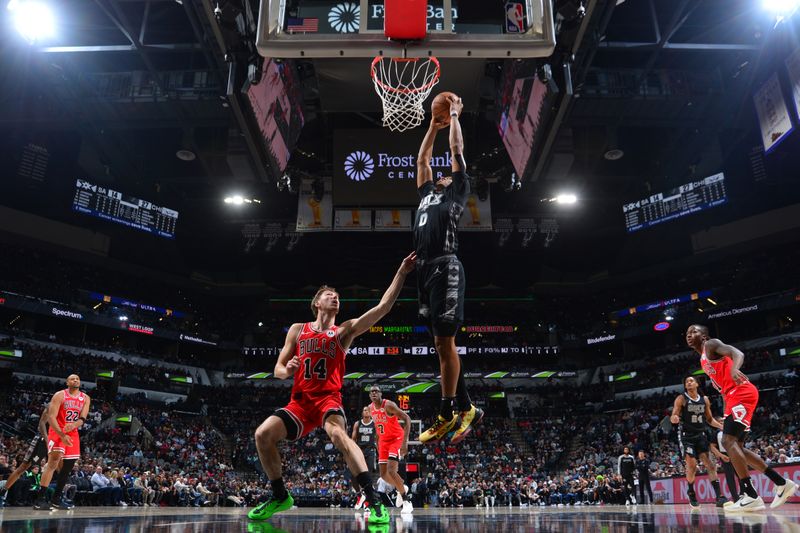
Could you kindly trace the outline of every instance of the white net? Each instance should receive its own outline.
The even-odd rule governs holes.
[[[423,103],[439,80],[440,69],[438,60],[434,57],[420,58],[394,58],[379,56],[373,60],[371,74],[376,92],[383,102],[383,125],[393,131],[401,132],[419,126],[424,119],[425,113]]]

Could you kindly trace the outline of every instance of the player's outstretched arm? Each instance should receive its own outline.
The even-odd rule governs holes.
[[[453,174],[453,178],[455,181],[457,172],[466,172],[466,165],[464,155],[464,145],[463,136],[459,120],[459,117],[463,108],[463,104],[460,98],[452,96],[450,98],[451,105],[450,109],[451,119],[450,125],[449,140],[452,158],[451,167]]]
[[[349,320],[345,322],[340,326],[338,334],[340,345],[346,352],[354,339],[365,332],[387,314],[394,304],[403,286],[406,276],[415,268],[416,262],[416,253],[413,252],[405,258],[404,258],[389,287],[386,291],[378,304],[366,312],[358,318]]]
[[[291,377],[300,366],[299,358],[294,353],[295,343],[303,325],[299,323],[294,323],[289,329],[286,336],[284,345],[274,368],[274,376],[279,379],[285,379]]]
[[[418,189],[428,182],[432,181],[432,173],[431,162],[434,142],[438,131],[447,126],[432,118],[428,129],[420,147],[417,159],[417,177],[416,184]]]

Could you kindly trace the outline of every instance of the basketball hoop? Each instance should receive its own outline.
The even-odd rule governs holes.
[[[393,131],[401,132],[419,126],[424,119],[425,113],[423,103],[428,97],[433,87],[439,82],[440,66],[436,57],[416,58],[403,58],[378,56],[372,61],[371,74],[375,89],[383,104],[383,125]]]

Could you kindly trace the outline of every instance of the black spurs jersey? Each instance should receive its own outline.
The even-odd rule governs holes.
[[[629,454],[623,454],[618,457],[618,473],[623,477],[628,477],[632,476],[635,468],[635,460],[633,456]]]
[[[704,433],[706,428],[705,413],[706,406],[705,402],[705,398],[702,394],[698,394],[698,398],[693,400],[685,391],[684,396],[685,402],[681,414],[681,426],[682,430],[685,435],[700,435]]]
[[[460,218],[466,205],[467,198],[470,192],[469,178],[463,170],[452,173],[452,183],[441,191],[437,192],[433,182],[429,181],[424,184],[418,190],[421,200],[415,216],[414,227],[414,245],[418,258],[422,260],[428,260],[439,256],[456,253],[458,248],[457,232]]]
[[[359,426],[357,431],[358,435],[357,443],[362,449],[370,447],[375,447],[376,441],[375,424],[373,420],[367,423],[363,422],[363,420],[359,420]]]

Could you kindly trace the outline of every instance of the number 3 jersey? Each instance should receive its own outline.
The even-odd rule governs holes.
[[[296,343],[295,354],[300,362],[300,368],[295,372],[292,393],[293,398],[299,393],[306,395],[317,395],[341,391],[344,372],[346,353],[339,344],[337,336],[338,326],[334,326],[324,331],[313,330],[312,323],[304,323]]]

